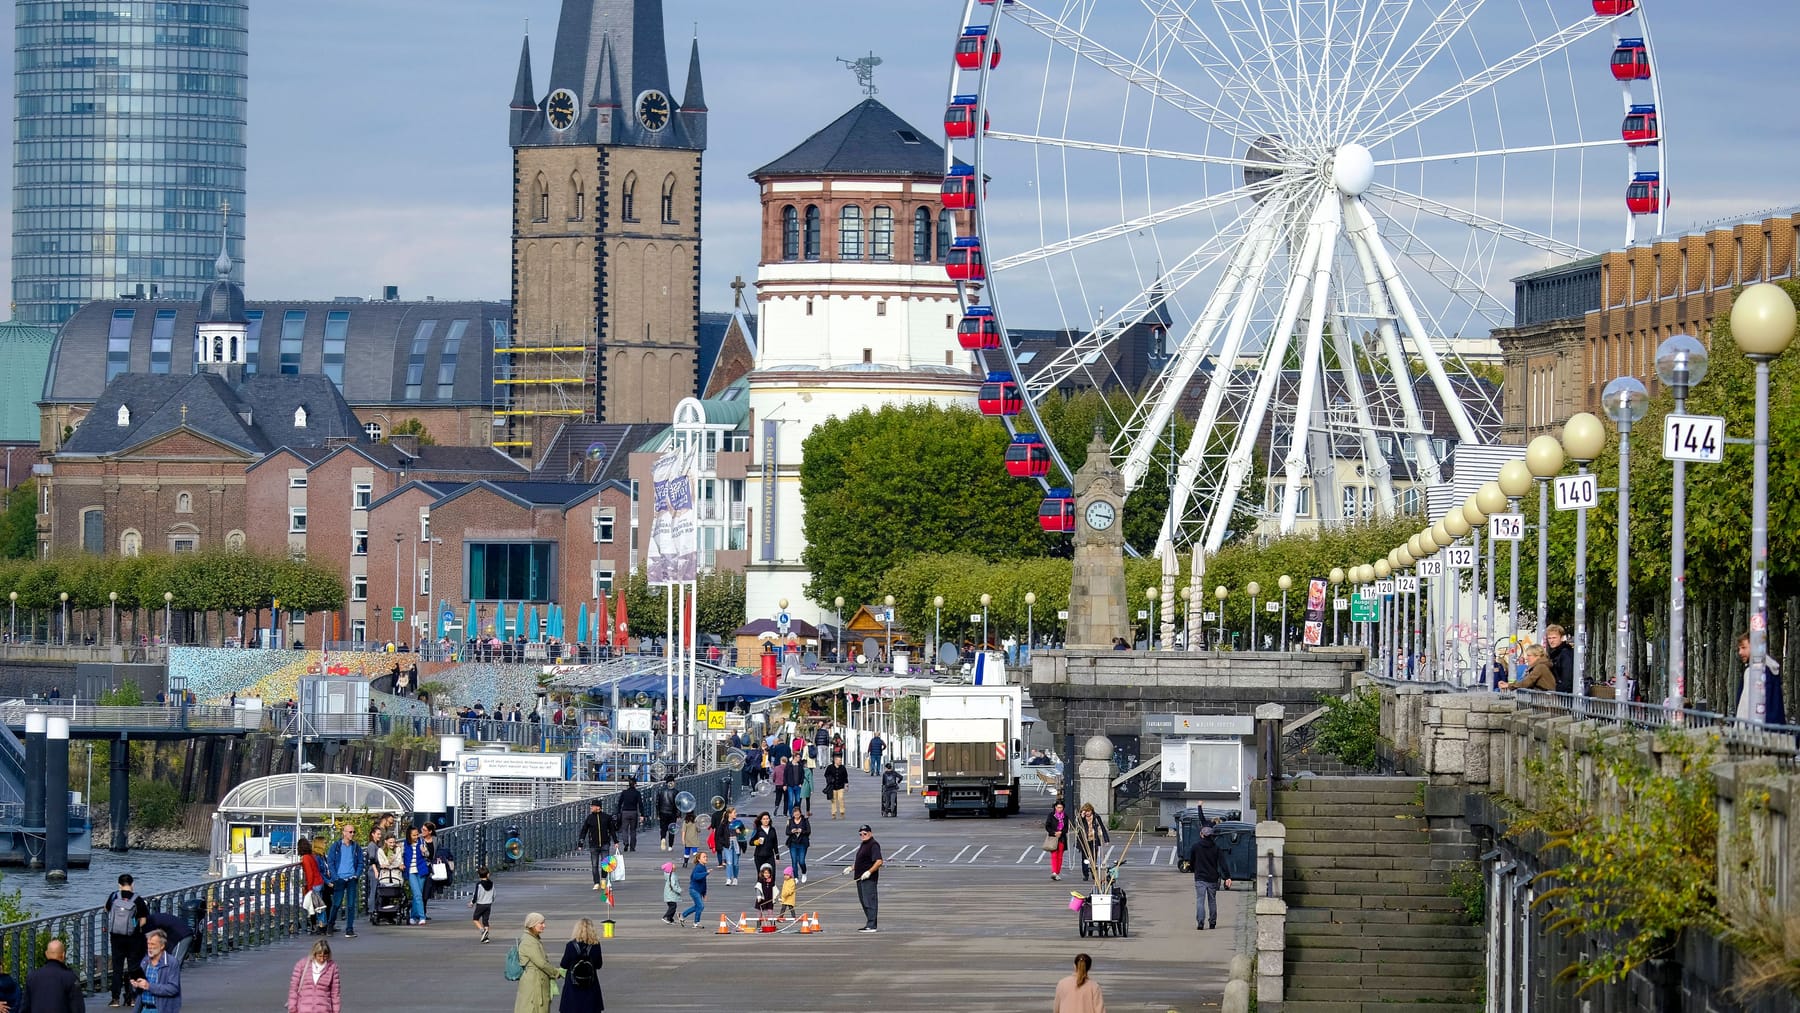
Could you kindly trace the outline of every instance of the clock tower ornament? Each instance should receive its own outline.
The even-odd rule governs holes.
[[[1110,650],[1116,638],[1129,636],[1128,601],[1124,562],[1123,508],[1125,499],[1124,480],[1112,462],[1109,444],[1098,429],[1088,449],[1086,463],[1075,473],[1073,484],[1078,520],[1074,537],[1074,555],[1067,643],[1071,650]]]

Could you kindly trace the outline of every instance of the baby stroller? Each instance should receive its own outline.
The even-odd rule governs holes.
[[[371,908],[370,923],[398,925],[404,921],[407,909],[407,898],[406,889],[399,870],[383,870],[379,872]]]
[[[881,788],[881,812],[884,817],[898,817],[898,798],[901,781],[901,775],[895,771],[890,763],[882,775]]]

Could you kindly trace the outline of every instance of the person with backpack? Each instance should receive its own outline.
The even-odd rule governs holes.
[[[886,764],[881,776],[882,805],[881,810],[884,816],[898,817],[898,800],[903,778],[891,762]]]
[[[134,893],[132,876],[128,872],[117,878],[118,888],[110,894],[103,908],[103,919],[108,929],[110,948],[110,1007],[130,1006],[135,1002],[136,993],[131,983],[137,976],[138,967],[144,955],[142,931],[149,916],[148,904]]]
[[[657,789],[654,798],[654,805],[659,823],[660,846],[664,850],[670,850],[675,844],[674,830],[680,814],[677,807],[678,792],[675,775],[671,774],[666,777],[664,784]]]
[[[600,1013],[605,1009],[598,978],[598,970],[603,963],[598,930],[591,919],[581,918],[576,924],[572,939],[566,945],[559,966],[566,972],[565,981],[558,1008],[559,1013]]]
[[[541,938],[547,922],[541,913],[533,912],[526,916],[522,933],[507,955],[505,978],[518,982],[513,1013],[549,1013],[552,984],[563,976],[563,970],[549,962],[544,950]]]
[[[488,867],[484,866],[479,869],[479,876],[472,899],[469,903],[472,910],[472,922],[480,931],[480,942],[490,944],[490,925],[491,913],[495,892],[495,887]]]

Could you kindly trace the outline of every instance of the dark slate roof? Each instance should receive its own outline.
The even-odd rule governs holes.
[[[628,481],[629,454],[646,440],[668,428],[666,424],[572,423],[560,427],[546,451],[539,455],[535,478],[541,481],[569,480],[579,476],[590,482],[617,480]]]
[[[342,394],[353,405],[436,406],[491,404],[493,349],[497,337],[508,333],[511,306],[503,302],[306,302],[252,302],[245,306],[252,350],[246,372],[262,375],[281,371],[281,337],[290,317],[299,337],[298,375],[324,373],[325,331],[333,313],[346,314]],[[61,328],[43,387],[43,400],[59,404],[94,404],[107,385],[109,334],[115,322],[129,334],[128,372],[150,374],[154,368],[166,368],[166,375],[183,376],[192,373],[194,336],[202,305],[191,301],[113,300],[86,304]],[[152,361],[153,334],[160,314],[172,336],[167,366]],[[454,331],[457,339],[449,396],[440,398],[437,382],[441,365],[453,365],[447,344]],[[409,393],[407,381],[415,341],[420,344],[418,391]]]
[[[387,442],[359,447],[359,451],[389,470],[405,470],[453,473],[488,474],[523,478],[527,471],[518,462],[490,446],[461,446],[433,445],[419,446],[415,455]]]
[[[204,290],[199,303],[197,323],[230,324],[246,324],[246,301],[242,287],[230,279],[228,270]]]
[[[698,366],[696,372],[702,384],[710,377],[736,312],[703,312],[699,315],[698,344]],[[746,322],[751,329],[750,334],[754,341],[756,316],[746,314]],[[699,397],[704,395],[704,390],[697,390],[694,396]]]
[[[449,501],[480,490],[492,492],[527,508],[544,507],[566,509],[593,496],[600,490],[610,486],[628,490],[626,483],[615,481],[592,483],[537,481],[498,481],[484,480],[460,486],[448,493],[434,505],[441,506]]]
[[[941,177],[944,170],[944,150],[931,131],[921,130],[907,123],[876,99],[868,98],[782,156],[750,173],[753,180],[768,176],[883,175]]]
[[[432,500],[434,504],[459,489],[461,485],[454,482],[412,480],[401,485],[386,495],[372,501],[369,508],[373,510],[388,501],[414,490],[424,491]]]
[[[110,384],[58,455],[114,455],[183,428],[258,458],[279,446],[306,447],[322,445],[329,440],[361,438],[360,423],[331,382],[322,376],[250,376],[235,387],[214,372],[188,375],[124,374]],[[295,409],[305,408],[306,426],[295,426]],[[128,409],[128,424],[117,425],[119,407]]]

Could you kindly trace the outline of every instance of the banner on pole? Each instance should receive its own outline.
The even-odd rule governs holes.
[[[652,470],[654,511],[646,569],[649,584],[665,584],[696,581],[698,573],[698,537],[688,454],[672,446],[658,457]]]
[[[1303,643],[1308,646],[1320,646],[1323,641],[1323,634],[1328,588],[1328,581],[1322,578],[1311,578],[1309,583],[1303,630]]]

